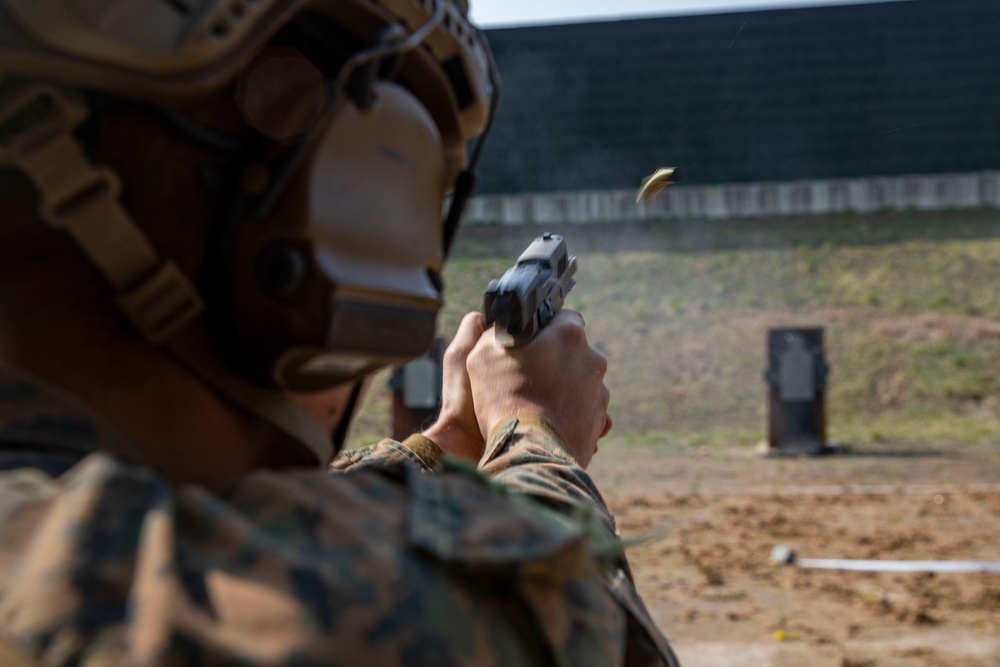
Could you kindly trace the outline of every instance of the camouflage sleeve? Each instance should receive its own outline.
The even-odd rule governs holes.
[[[330,472],[356,471],[366,467],[383,467],[403,463],[428,471],[437,466],[444,456],[442,450],[431,440],[419,434],[414,434],[401,443],[390,439],[385,439],[373,445],[339,453],[329,465]]]
[[[589,540],[603,564],[600,579],[626,619],[625,637],[622,648],[625,665],[640,667],[662,665],[673,667],[678,663],[666,639],[656,626],[635,587],[622,543],[619,538],[613,517],[595,484],[566,449],[560,436],[546,420],[535,415],[510,418],[493,431],[478,466],[479,473],[489,480],[492,486],[508,495],[528,498],[553,510],[556,515],[567,517],[574,525],[588,526]],[[380,468],[402,462],[423,470],[441,469],[445,475],[451,468],[466,469],[466,465],[455,459],[444,460],[443,452],[431,440],[415,434],[401,443],[388,439],[366,448],[341,453],[330,467],[335,471],[359,471],[365,468]]]
[[[491,435],[478,469],[511,492],[531,497],[565,514],[572,514],[582,507],[594,510],[611,534],[615,533],[614,520],[598,490],[588,475],[565,449],[559,435],[544,418],[529,415],[510,419],[496,428]],[[403,463],[428,471],[438,466],[445,455],[434,442],[420,434],[414,434],[402,442],[386,439],[368,447],[342,452],[331,463],[330,470],[334,472],[356,471],[369,467],[383,467]]]
[[[679,663],[663,634],[655,624],[635,587],[623,544],[619,538],[614,518],[592,479],[565,448],[563,441],[552,425],[542,417],[529,415],[512,418],[495,428],[488,441],[478,468],[509,492],[526,496],[589,526],[593,544],[609,544],[612,563],[605,576],[605,584],[627,617],[627,636],[624,648],[626,665],[646,666],[661,665],[676,667]]]
[[[591,540],[587,527],[519,496],[499,492],[492,480],[446,461],[437,474],[423,474],[413,465],[363,469],[349,475],[327,475],[314,470],[253,471],[222,496],[197,487],[173,487],[153,471],[99,453],[88,456],[56,479],[32,467],[0,472],[0,643],[29,664],[93,666],[119,664],[208,665],[370,664],[391,667],[427,665],[557,665],[646,667],[666,663],[653,640],[637,641],[628,599],[634,593],[623,580],[614,586],[603,549]]]
[[[616,533],[614,520],[595,484],[565,448],[562,439],[548,421],[541,417],[531,415],[511,418],[493,430],[479,465],[480,470],[513,492],[529,496],[559,511],[571,512],[582,507],[589,507],[596,511],[597,516],[612,534]]]

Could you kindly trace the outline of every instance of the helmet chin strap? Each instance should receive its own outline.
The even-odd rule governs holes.
[[[72,131],[88,118],[88,110],[76,94],[45,84],[0,80],[0,166],[14,167],[29,176],[40,196],[40,216],[50,227],[67,232],[114,289],[116,303],[127,318],[150,344],[163,347],[177,362],[230,401],[306,448],[321,465],[334,456],[330,436],[316,419],[280,392],[263,389],[243,380],[225,366],[210,347],[202,324],[203,302],[190,280],[173,262],[161,256],[119,201],[120,183],[112,171],[94,166]]]
[[[365,384],[365,380],[360,380],[355,382],[339,423],[332,436],[333,456],[341,451],[346,443],[350,428],[352,424],[355,413],[359,405]]]

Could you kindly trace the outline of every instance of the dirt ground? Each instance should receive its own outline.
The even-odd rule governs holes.
[[[627,538],[648,538],[628,550],[639,589],[685,666],[1000,667],[1000,573],[948,574],[880,574],[770,566],[767,559],[774,545],[787,545],[802,558],[913,560],[1000,560],[1000,351],[1000,302],[995,288],[1000,244],[997,211],[905,213],[866,216],[721,222],[671,221],[643,224],[580,225],[563,231],[580,264],[578,283],[567,304],[587,314],[589,340],[608,358],[614,427],[590,468]],[[732,433],[755,433],[762,427],[764,344],[768,327],[824,326],[832,378],[828,406],[832,432],[850,445],[850,453],[820,458],[763,459],[752,442],[726,447]],[[446,282],[452,287],[450,328],[540,227],[465,226]],[[653,433],[668,433],[669,443],[647,446]]]
[[[766,666],[903,667],[1000,666],[1000,573],[946,574],[896,574],[837,571],[772,566],[767,560],[774,545],[788,545],[801,558],[924,560],[1000,560],[1000,451],[970,448],[936,451],[901,451],[897,448],[813,458],[762,458],[750,447],[667,453],[641,450],[601,451],[591,470],[616,515],[622,536],[649,538],[629,549],[637,586],[686,667],[741,665]]]

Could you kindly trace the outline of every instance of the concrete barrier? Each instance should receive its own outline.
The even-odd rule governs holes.
[[[470,203],[466,219],[470,223],[505,224],[557,224],[693,218],[714,219],[749,218],[842,213],[868,213],[886,210],[939,210],[1000,207],[1000,171],[891,177],[698,186],[673,185],[649,205],[637,204],[635,198],[638,189],[509,195],[487,195],[474,198]]]

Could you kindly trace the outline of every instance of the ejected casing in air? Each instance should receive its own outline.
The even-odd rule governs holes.
[[[651,175],[643,180],[639,192],[637,196],[636,203],[642,202],[649,205],[658,195],[666,187],[679,181],[680,173],[678,169],[674,168],[659,168]]]

